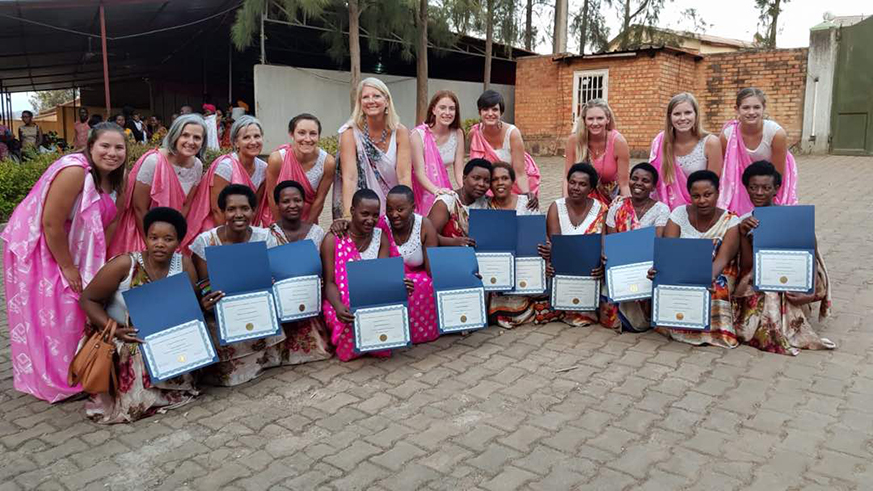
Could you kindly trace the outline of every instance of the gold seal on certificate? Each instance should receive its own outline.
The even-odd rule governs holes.
[[[485,308],[485,300],[486,294],[482,287],[441,291],[436,291],[436,303],[438,315],[438,328],[441,333],[447,333],[473,330],[485,327],[487,322],[487,314]]]
[[[676,313],[675,316],[677,320],[683,320],[684,318],[684,314],[680,312],[678,313]]]
[[[305,304],[300,304],[298,308],[300,312],[304,312],[306,309],[306,308]]]
[[[647,277],[648,270],[652,267],[653,261],[648,261],[608,267],[606,271],[606,279],[608,296],[611,302],[618,303],[631,300],[638,300],[651,297],[652,287],[652,283]]]
[[[383,342],[386,341],[387,341],[388,337],[386,334],[382,334],[379,336],[379,340]]]
[[[485,284],[485,289],[489,291],[507,291],[512,290],[515,285],[515,260],[512,253],[494,252],[480,252],[476,254],[480,274]]]
[[[639,290],[639,286],[636,284],[632,284],[628,286],[628,290],[633,293],[637,293]]]
[[[779,280],[781,284],[786,284],[788,281],[788,277],[786,276],[781,276]]]
[[[580,299],[578,298],[574,298],[573,297],[572,302],[574,305],[578,305],[580,303]]]
[[[177,360],[179,363],[183,363],[187,360],[186,359],[185,355],[179,355],[177,359]]]
[[[252,331],[254,328],[254,324],[252,323],[246,323],[245,328],[248,331]]]
[[[460,320],[461,323],[467,322],[467,316],[465,315],[461,315]]]
[[[523,288],[527,287],[527,282],[523,280],[522,279],[519,283],[519,286]]]
[[[809,292],[813,290],[815,278],[814,257],[810,251],[800,250],[758,250],[755,254],[755,287],[760,291],[803,292]]]
[[[497,278],[495,277],[491,277],[490,279],[490,283],[492,284],[496,284],[497,280]]]

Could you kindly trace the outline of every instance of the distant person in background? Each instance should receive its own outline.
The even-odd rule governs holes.
[[[141,116],[138,111],[134,111],[131,114],[131,118],[126,123],[126,128],[130,130],[133,136],[133,140],[137,143],[146,143],[147,140],[146,135],[146,124],[141,120]]]
[[[147,120],[147,129],[149,141],[152,144],[159,144],[166,135],[167,133],[167,128],[162,123],[162,117],[159,115],[152,115]]]
[[[43,138],[42,132],[39,126],[33,122],[33,112],[26,110],[21,112],[21,120],[23,121],[24,125],[18,128],[18,136],[22,146],[22,148],[35,148],[39,146]]]
[[[78,120],[74,124],[74,130],[75,134],[73,144],[73,150],[80,151],[86,147],[89,133],[91,126],[89,123],[89,114],[86,108],[83,107],[78,109]]]
[[[117,125],[123,128],[125,128],[126,122],[126,117],[122,114],[117,114],[112,117],[112,122],[113,122]]]
[[[207,129],[206,148],[212,150],[216,150],[220,149],[218,135],[218,121],[216,113],[216,107],[211,104],[203,104],[202,107],[204,118],[207,124]]]
[[[193,112],[193,107],[187,104],[182,106],[181,106],[180,110],[179,115],[192,114]]]
[[[88,126],[92,129],[97,125],[103,122],[103,118],[102,116],[98,114],[93,114],[95,115],[91,115],[88,121]]]

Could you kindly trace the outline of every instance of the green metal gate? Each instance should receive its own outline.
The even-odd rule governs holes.
[[[831,152],[835,154],[852,155],[864,155],[873,154],[873,15],[863,21],[851,26],[841,28],[839,32],[839,46],[834,75],[833,111],[831,121],[832,129]]]

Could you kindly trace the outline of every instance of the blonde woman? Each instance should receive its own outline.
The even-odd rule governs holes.
[[[650,158],[651,163],[658,171],[660,178],[656,190],[657,199],[666,204],[672,209],[690,203],[690,197],[686,187],[687,175],[700,170],[709,170],[721,175],[723,162],[720,143],[718,137],[703,130],[698,103],[691,93],[681,93],[674,96],[667,105],[665,129],[657,135],[652,144]]]
[[[385,199],[390,189],[399,184],[412,187],[411,158],[409,132],[399,121],[389,90],[382,80],[367,77],[358,84],[355,106],[349,121],[339,129],[340,138],[339,163],[333,190],[333,217],[349,219],[352,197],[358,189],[372,189],[380,199],[380,214],[385,214]]]
[[[599,183],[592,195],[608,205],[616,195],[630,196],[629,181],[629,147],[627,141],[616,129],[616,122],[613,112],[604,99],[594,99],[585,103],[573,133],[568,138],[565,150],[565,176],[574,163],[587,162],[594,166],[599,176]],[[567,196],[567,181],[563,180],[563,196]]]

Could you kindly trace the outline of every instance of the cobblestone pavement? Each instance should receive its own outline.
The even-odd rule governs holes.
[[[210,388],[191,405],[129,425],[99,426],[84,419],[82,401],[50,405],[13,391],[6,326],[0,329],[0,489],[321,489],[328,490],[481,489],[485,490],[636,489],[694,490],[870,489],[873,484],[873,372],[871,324],[863,318],[873,307],[873,265],[870,180],[873,158],[819,157],[800,159],[801,201],[818,205],[818,233],[832,278],[835,314],[820,331],[840,344],[834,352],[805,352],[796,358],[766,353],[744,346],[733,350],[683,345],[654,333],[617,335],[602,328],[570,328],[557,323],[508,331],[493,327],[466,337],[452,336],[398,352],[388,360],[363,359],[345,364],[335,360],[273,370],[260,379],[237,388]],[[557,194],[561,164],[558,159],[541,159],[549,198]]]

